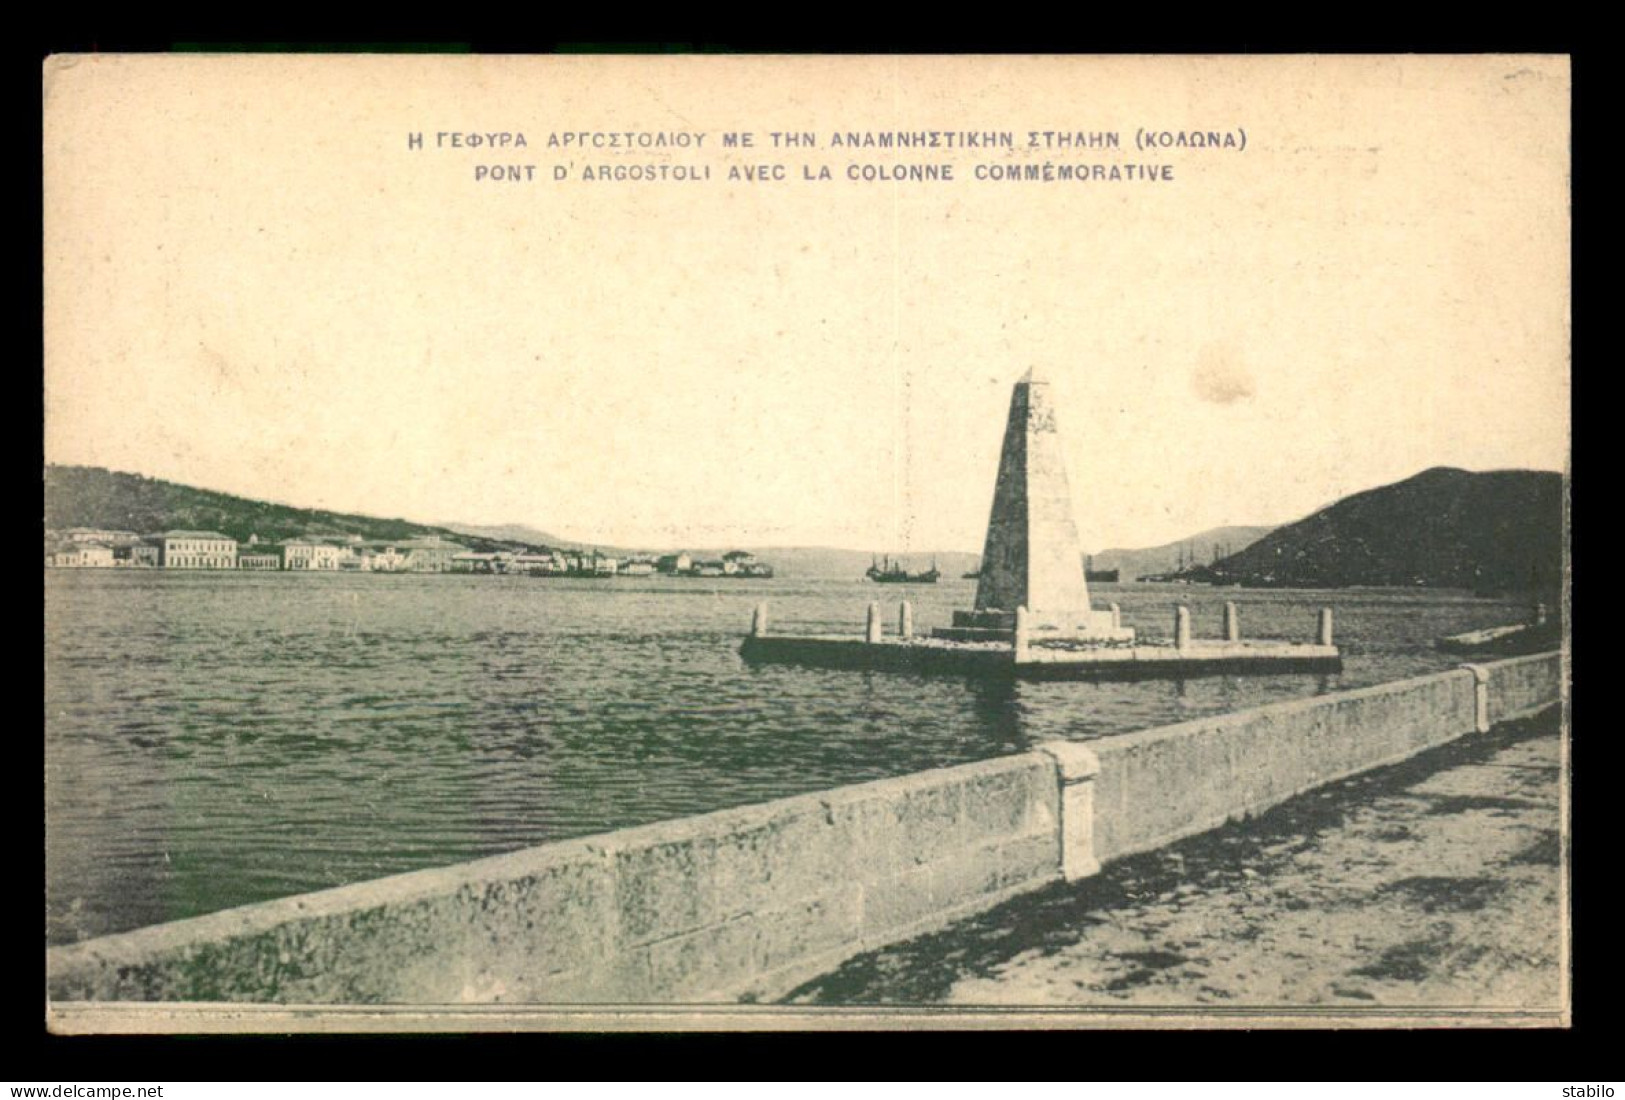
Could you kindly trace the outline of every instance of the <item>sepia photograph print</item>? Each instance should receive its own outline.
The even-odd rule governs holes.
[[[43,64],[46,1018],[55,1033],[902,1028],[1569,1027],[1570,62],[1566,56],[417,56],[58,54]]]

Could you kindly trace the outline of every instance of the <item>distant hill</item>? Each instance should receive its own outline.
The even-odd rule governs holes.
[[[1146,575],[1174,573],[1181,568],[1193,564],[1208,564],[1239,552],[1276,529],[1270,526],[1229,526],[1211,529],[1165,545],[1140,549],[1109,549],[1092,554],[1092,568],[1096,570],[1119,570],[1124,583]]]
[[[739,548],[751,551],[762,561],[772,566],[779,577],[819,579],[862,580],[872,561],[881,556],[862,551],[827,547],[746,547]],[[961,574],[978,568],[979,555],[957,551],[925,552],[891,555],[911,572],[922,572],[931,568],[934,560],[944,580],[957,579]],[[683,548],[696,557],[716,559],[728,548]]]
[[[52,465],[46,468],[44,484],[45,528],[57,530],[74,527],[126,530],[145,535],[175,529],[217,531],[244,542],[253,534],[263,541],[279,541],[302,537],[356,534],[368,539],[400,539],[431,536],[457,538],[452,530],[405,521],[325,511],[264,502],[137,475],[89,467]],[[495,549],[499,540],[462,536],[458,541],[474,550]]]
[[[1212,565],[1187,571],[1190,579],[1269,586],[1336,587],[1355,585],[1417,585],[1467,588],[1489,592],[1553,591],[1562,583],[1563,483],[1558,473],[1521,470],[1474,472],[1442,467],[1430,469],[1404,481],[1351,495],[1297,522],[1279,528],[1243,550]]]
[[[529,548],[596,549],[614,555],[644,551],[566,539],[526,525],[424,524],[269,503],[138,475],[89,467],[50,465],[45,472],[45,527],[51,530],[84,527],[151,533],[174,529],[218,531],[244,542],[253,534],[263,541],[355,534],[367,539],[397,539],[432,536],[452,539],[476,551]],[[821,548],[754,547],[756,555],[783,576],[859,579],[871,561],[868,552]],[[949,577],[975,567],[976,555],[947,553],[937,556],[941,569]],[[673,546],[659,552],[686,550],[697,559],[720,559],[726,551],[753,548],[733,546],[713,548]],[[932,555],[920,554],[907,559],[910,569],[928,569]]]
[[[479,525],[458,523],[443,523],[442,528],[463,536],[493,540],[498,542],[552,547],[562,549],[592,549],[592,545],[573,542],[524,524]],[[607,552],[609,547],[597,547]]]

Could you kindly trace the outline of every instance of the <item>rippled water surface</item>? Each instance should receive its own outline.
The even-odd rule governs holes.
[[[1318,606],[1333,606],[1346,669],[1340,676],[1290,675],[1126,684],[1022,683],[743,665],[736,652],[756,600],[769,601],[775,629],[861,632],[866,601],[912,599],[919,628],[948,624],[950,609],[971,605],[974,582],[883,588],[857,581],[572,580],[455,576],[49,571],[46,580],[47,935],[54,943],[654,820],[1021,751],[1045,739],[1087,739],[1267,702],[1423,674],[1457,663],[1431,647],[1437,636],[1517,620],[1523,608],[1460,593],[1384,590],[1291,593],[1134,585],[1092,585],[1097,607],[1116,600],[1144,638],[1169,636],[1175,601],[1191,604],[1197,637],[1219,635],[1224,599],[1239,601],[1243,636],[1312,639]]]

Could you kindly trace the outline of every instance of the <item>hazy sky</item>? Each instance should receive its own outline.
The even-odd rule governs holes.
[[[1288,522],[1342,495],[1437,466],[1565,468],[1568,443],[1568,70],[1560,59],[607,59],[94,57],[48,69],[46,112],[46,455],[278,501],[432,522],[527,523],[573,538],[632,545],[827,544],[872,550],[980,549],[1011,384],[1034,364],[1052,379],[1085,547],[1153,545],[1220,524]],[[1116,131],[1120,150],[829,149],[832,130]],[[1172,182],[978,182],[974,166],[1171,164]],[[699,150],[555,150],[550,133],[705,133]],[[710,165],[702,183],[581,181],[584,165]],[[1246,132],[1247,149],[1135,149],[1137,129]],[[953,164],[953,182],[850,182],[848,164]],[[526,149],[435,148],[439,132],[523,132]],[[788,181],[729,183],[729,165],[785,164]],[[534,182],[475,181],[480,164],[535,164]],[[772,130],[816,131],[817,149],[774,150]],[[722,149],[723,131],[754,132],[756,149]],[[802,165],[831,168],[830,182],[802,181]]]

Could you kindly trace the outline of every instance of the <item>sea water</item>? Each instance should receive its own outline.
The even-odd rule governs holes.
[[[1258,591],[1130,584],[1091,586],[1096,607],[1120,603],[1124,621],[1147,639],[1171,636],[1174,605],[1190,605],[1195,637],[1221,637],[1223,601],[1238,602],[1243,636],[1312,641],[1318,607],[1333,607],[1344,672],[1108,684],[991,682],[973,678],[745,665],[736,652],[757,601],[768,601],[773,630],[862,634],[866,602],[881,599],[893,631],[898,599],[912,600],[917,630],[948,624],[952,609],[971,606],[975,582],[955,579],[933,586],[879,586],[856,579],[548,579],[500,576],[177,572],[137,570],[47,570],[45,631],[47,934],[53,944],[601,831],[1023,751],[1044,740],[1091,738],[1446,669],[1459,661],[1433,648],[1438,636],[1519,620],[1523,605],[1431,590]]]

